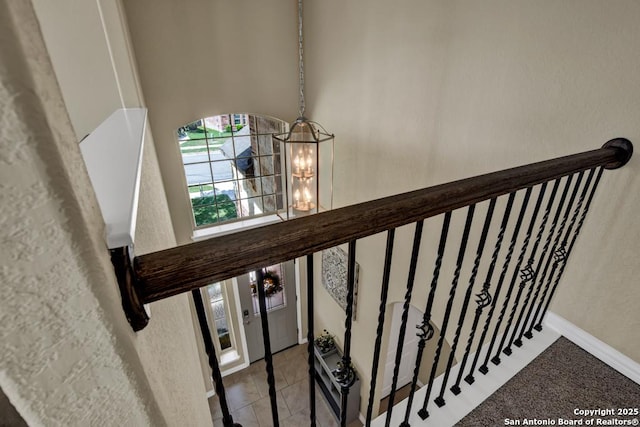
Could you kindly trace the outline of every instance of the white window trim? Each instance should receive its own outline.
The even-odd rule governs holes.
[[[284,221],[278,214],[272,214],[263,216],[245,219],[228,223],[223,223],[219,225],[194,230],[191,239],[195,241],[203,240],[208,238],[220,236],[233,233],[239,231]]]
[[[268,221],[270,218],[275,217],[281,221],[285,220],[279,215],[286,214],[287,208],[262,216],[265,218],[264,222],[260,221],[260,217],[243,217],[247,219],[232,220],[229,224],[225,221],[218,225],[208,225],[197,226],[192,206],[190,204],[189,208],[191,225],[193,231],[192,240],[197,241],[206,238],[228,234],[246,228],[251,228],[276,222],[277,220]],[[227,116],[229,119],[229,124],[232,124],[236,115],[268,118],[279,121],[284,125],[284,130],[288,131],[289,127],[289,123],[276,117],[251,113],[226,113],[215,116],[205,117],[196,120],[202,120],[204,124],[207,118]],[[285,168],[283,161],[281,164],[281,176],[283,180],[283,200],[286,200],[285,188],[286,188],[284,172]],[[189,186],[186,175],[183,168],[184,184],[184,192],[190,199]],[[176,135],[176,140],[182,162],[182,154],[179,149],[180,145],[180,141]],[[247,120],[241,125],[249,127],[249,120]],[[253,225],[253,220],[258,220],[257,225]],[[266,135],[267,133],[258,133],[255,135]]]

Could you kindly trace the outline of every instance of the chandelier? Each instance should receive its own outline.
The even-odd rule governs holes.
[[[286,213],[287,219],[311,214],[332,208],[333,153],[334,135],[329,133],[318,123],[305,118],[303,42],[302,0],[298,0],[298,23],[299,97],[299,114],[297,119],[292,123],[289,132],[273,135],[273,138],[281,143],[281,151],[284,155],[284,169],[286,190],[285,195],[287,207]]]

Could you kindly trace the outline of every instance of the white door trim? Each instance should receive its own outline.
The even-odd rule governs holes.
[[[242,363],[238,366],[225,371],[225,375],[227,375],[245,368],[249,366],[249,362],[248,349],[245,331],[244,328],[242,312],[240,303],[239,286],[236,277],[231,278],[232,284],[232,290],[234,301],[235,312],[239,331],[236,337],[236,345],[238,345],[238,334],[241,348],[239,353],[242,355]]]

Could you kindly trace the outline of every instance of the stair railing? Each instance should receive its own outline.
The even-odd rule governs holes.
[[[501,355],[509,355],[536,331],[542,331],[542,323],[585,219],[604,169],[616,169],[626,164],[632,156],[633,145],[625,138],[615,138],[599,149],[465,179],[224,236],[135,257],[127,247],[111,250],[112,258],[121,290],[124,311],[134,330],[142,330],[149,320],[142,305],[192,290],[217,393],[219,397],[225,426],[236,426],[226,402],[224,387],[198,288],[256,270],[265,353],[266,371],[274,425],[278,426],[277,402],[261,268],[301,257],[307,257],[308,354],[310,393],[310,425],[315,426],[314,311],[313,254],[341,244],[348,244],[347,300],[342,370],[335,375],[342,387],[339,419],[341,427],[347,424],[347,395],[356,375],[351,366],[351,341],[357,240],[385,231],[387,236],[380,300],[365,425],[372,421],[396,228],[415,223],[414,235],[385,426],[390,424],[415,280],[425,219],[442,216],[441,231],[422,322],[417,328],[418,352],[402,427],[408,426],[426,342],[438,335],[424,401],[417,414],[424,420],[429,416],[427,405],[433,396],[437,406],[444,406],[447,385],[454,396],[460,393],[462,379],[471,386],[476,372],[489,373],[488,361],[498,366]],[[455,263],[442,320],[435,322],[433,310],[445,253],[451,244],[456,244]],[[456,321],[441,388],[434,391],[434,382],[446,339]],[[487,201],[479,238],[470,240],[477,206]],[[477,242],[468,280],[462,273],[470,241]],[[464,209],[464,226],[460,236],[452,232],[452,214]],[[482,279],[478,277],[491,229],[493,248]],[[452,385],[449,380],[457,348],[464,343],[464,352]],[[453,304],[462,300],[461,313],[454,313]],[[488,338],[488,349],[481,360],[481,350]],[[497,231],[494,219],[496,213],[501,214]],[[469,333],[463,333],[463,326],[472,322]],[[475,310],[469,309],[476,289]],[[461,242],[448,242],[454,234]],[[472,355],[471,367],[464,371]]]

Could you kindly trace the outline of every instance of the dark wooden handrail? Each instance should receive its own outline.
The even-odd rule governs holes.
[[[136,257],[134,261],[135,287],[142,302],[147,303],[159,300],[249,272],[258,268],[310,254],[341,244],[444,213],[456,209],[581,171],[601,166],[611,170],[622,166],[631,158],[632,146],[628,139],[618,138],[610,141],[599,149],[491,173],[362,203],[292,220],[193,243]]]

